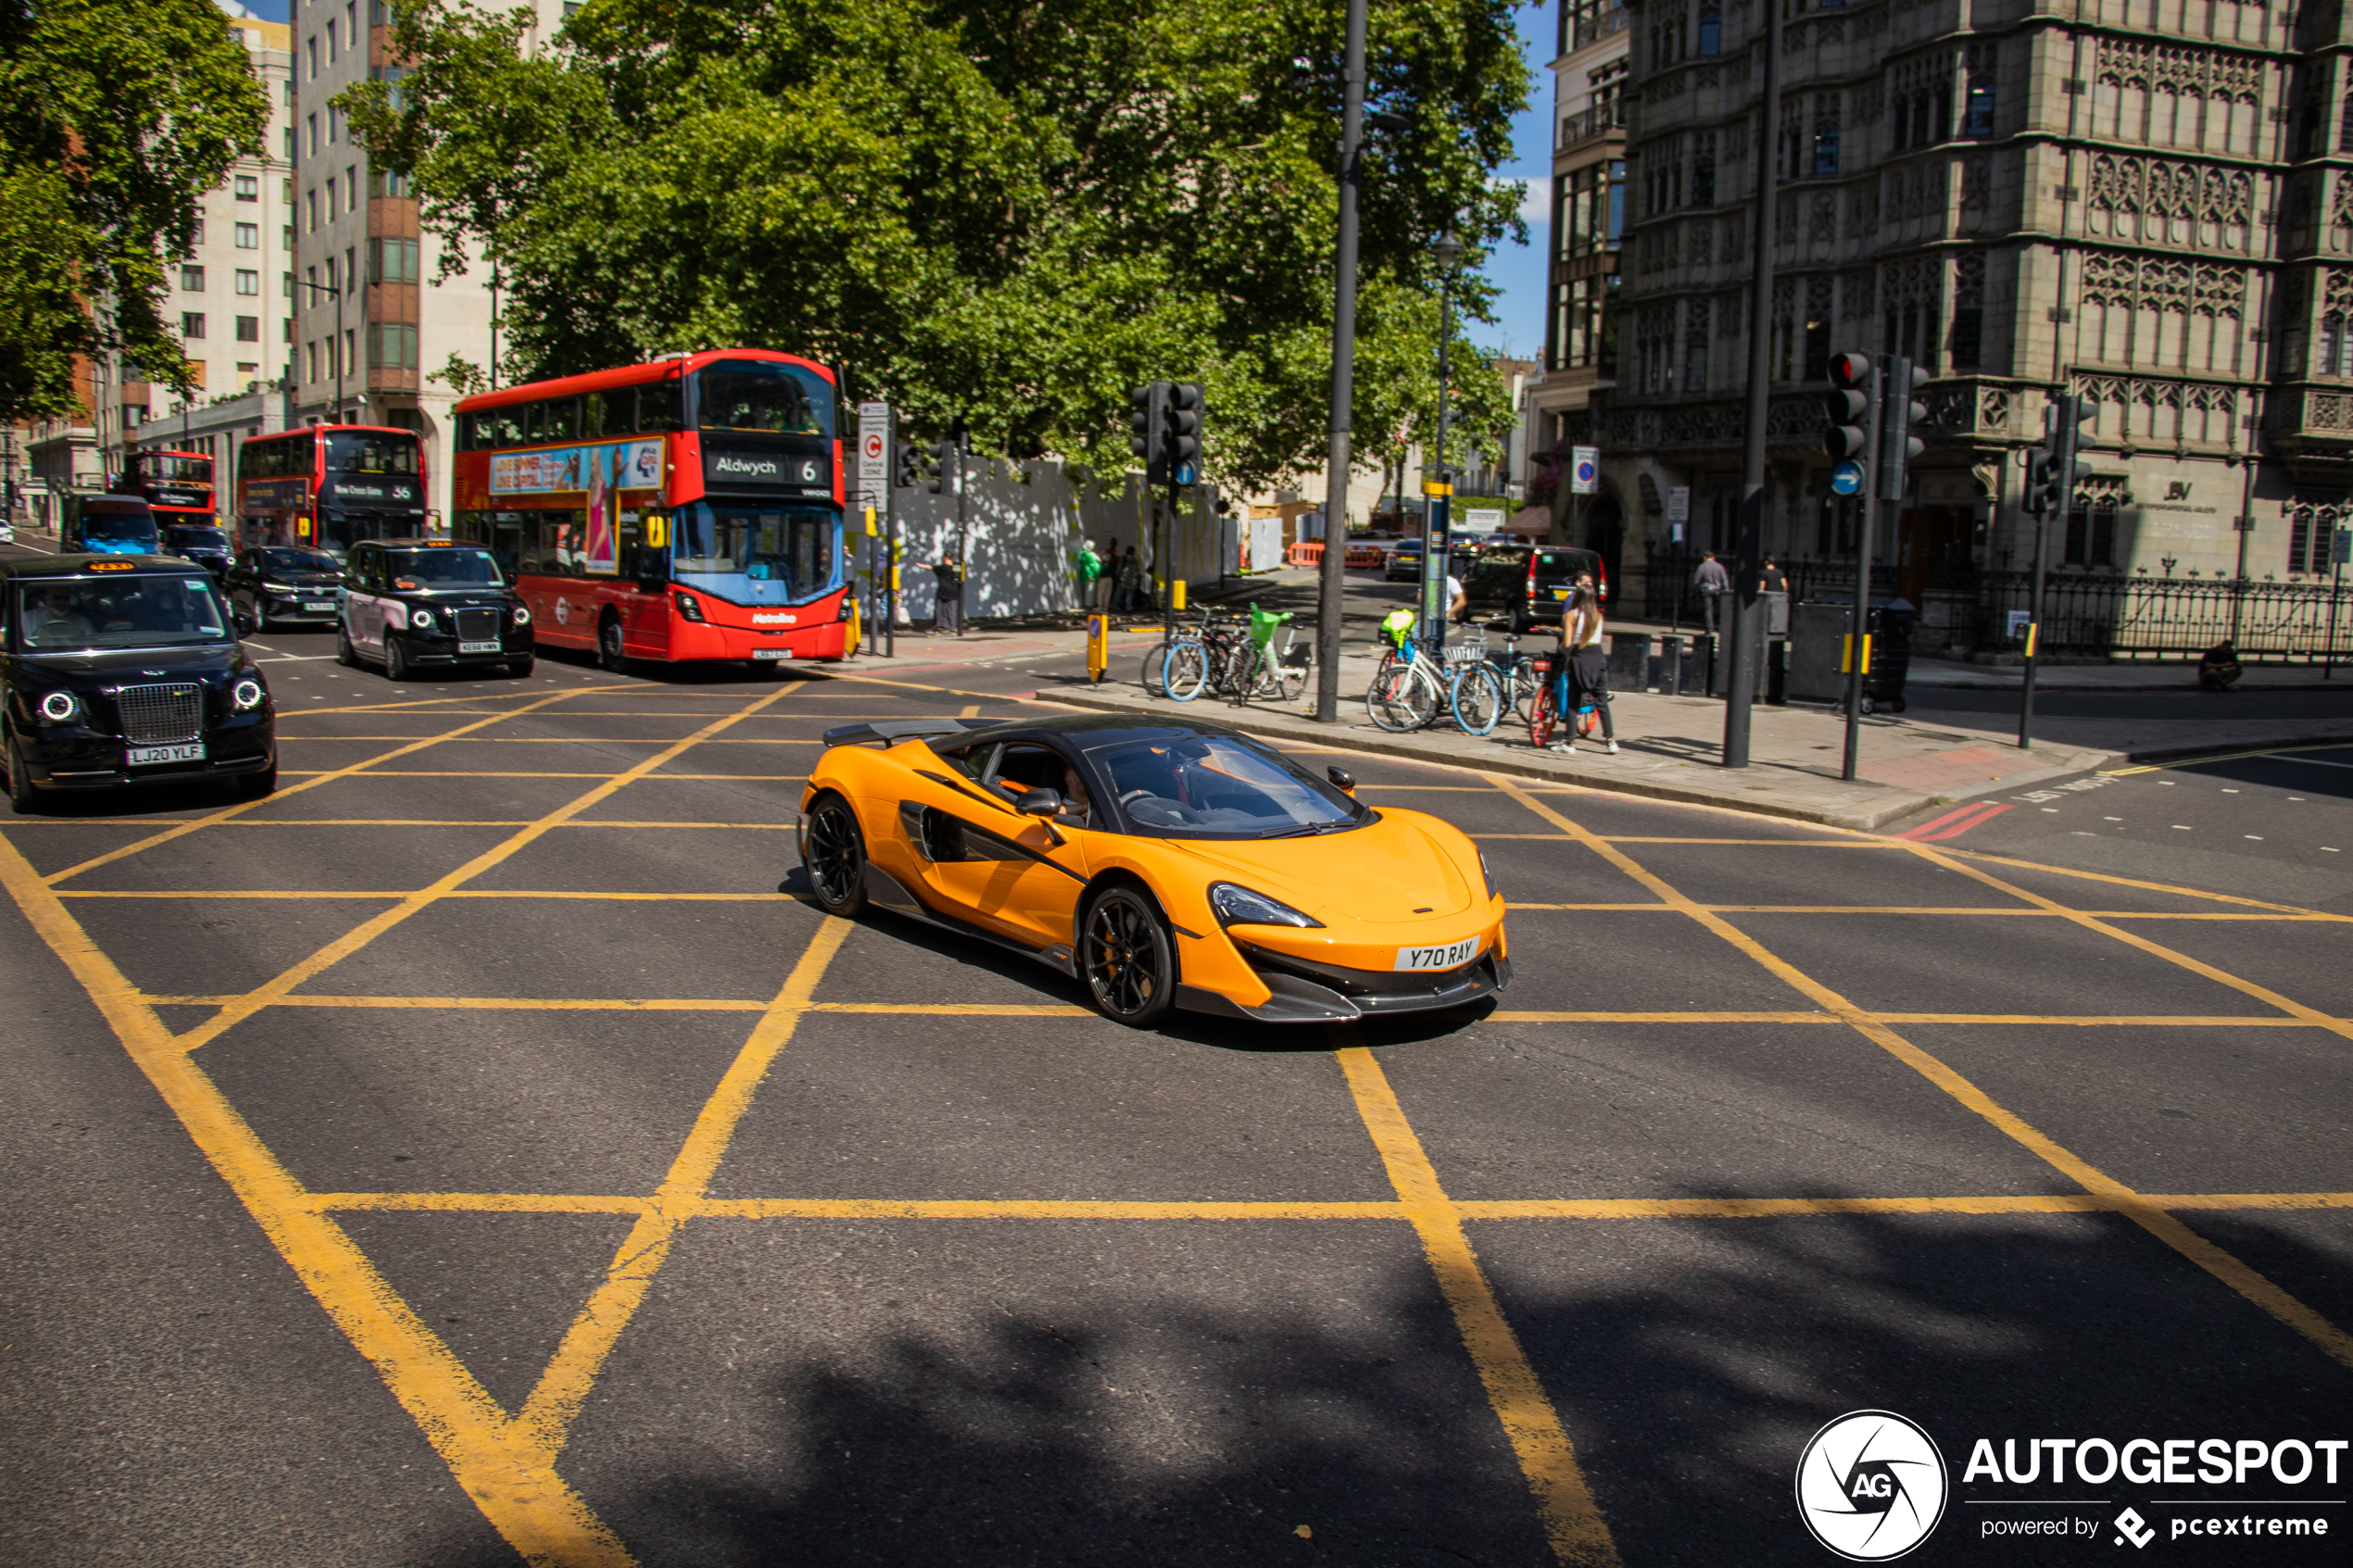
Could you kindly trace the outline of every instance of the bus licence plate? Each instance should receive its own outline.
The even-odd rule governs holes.
[[[496,641],[484,642],[460,642],[459,646],[460,654],[495,654],[502,651],[501,644]]]
[[[1393,968],[1395,972],[1433,971],[1452,969],[1467,962],[1478,954],[1484,938],[1474,936],[1458,942],[1439,947],[1399,948]]]
[[[301,607],[304,613],[314,614],[333,614],[336,608],[333,601],[317,602],[305,601]]]
[[[177,762],[203,762],[207,758],[203,743],[126,748],[126,766],[136,766]]]
[[[783,660],[794,658],[792,650],[781,648],[760,648],[753,650],[750,656],[753,660]]]

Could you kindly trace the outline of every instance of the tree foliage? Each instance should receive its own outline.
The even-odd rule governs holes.
[[[168,267],[191,245],[198,203],[239,157],[259,154],[269,112],[266,96],[220,9],[208,0],[22,0],[0,8],[0,420],[60,417],[76,408],[73,358],[118,349],[140,373],[185,392],[192,387],[189,367],[162,315]]]
[[[1114,469],[1125,465],[1127,389],[1160,377],[1208,384],[1210,471],[1241,484],[1318,465],[1326,439],[1341,12],[1319,0],[871,0],[855,6],[791,6],[762,0],[590,0],[550,50],[522,54],[522,19],[453,0],[403,6],[397,43],[412,68],[398,85],[353,89],[347,103],[373,157],[410,174],[428,225],[454,240],[444,267],[463,268],[468,249],[500,267],[514,372],[557,374],[731,342],[787,348],[847,368],[859,392],[887,396],[917,432],[966,425],[976,446],[1021,457],[1053,451]],[[1375,0],[1372,97],[1413,127],[1367,151],[1364,213],[1365,297],[1428,289],[1428,241],[1451,225],[1474,250],[1517,232],[1516,189],[1491,184],[1527,84],[1503,0]],[[1415,313],[1366,309],[1366,362],[1435,352],[1435,332],[1390,345]],[[1384,395],[1363,375],[1357,417],[1377,440]]]

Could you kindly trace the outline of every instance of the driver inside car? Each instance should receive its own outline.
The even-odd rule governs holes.
[[[90,621],[80,612],[73,590],[60,583],[44,587],[37,600],[27,603],[22,634],[27,642],[58,644],[93,634]],[[39,635],[44,628],[53,628],[46,636]]]

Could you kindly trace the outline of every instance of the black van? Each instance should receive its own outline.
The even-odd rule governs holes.
[[[1509,616],[1514,631],[1524,633],[1535,624],[1559,621],[1570,589],[1579,574],[1592,574],[1605,608],[1609,590],[1604,566],[1597,552],[1575,547],[1513,544],[1482,547],[1464,584],[1469,609],[1475,615]]]
[[[0,559],[0,748],[11,806],[19,813],[37,811],[46,792],[199,780],[231,781],[248,797],[267,797],[275,787],[274,709],[265,680],[237,641],[241,630],[210,575],[191,562],[167,557],[79,554]]]

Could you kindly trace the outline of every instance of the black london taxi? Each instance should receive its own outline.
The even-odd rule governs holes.
[[[391,538],[356,543],[346,559],[338,633],[338,660],[347,665],[380,662],[390,679],[402,682],[426,670],[478,668],[503,664],[510,675],[528,676],[535,658],[530,612],[488,548],[467,542],[423,538]]]
[[[226,531],[215,526],[164,522],[159,525],[164,551],[204,566],[218,578],[225,575],[231,564],[232,549]]]
[[[169,557],[77,554],[0,559],[0,739],[11,807],[19,813],[36,812],[52,792],[200,780],[230,781],[248,798],[268,796],[276,786],[273,705],[265,679],[238,642],[242,630],[209,574],[193,563]]]
[[[265,546],[242,550],[226,572],[222,584],[233,607],[251,615],[258,631],[283,625],[333,626],[338,623],[344,568],[332,555],[304,546]]]

